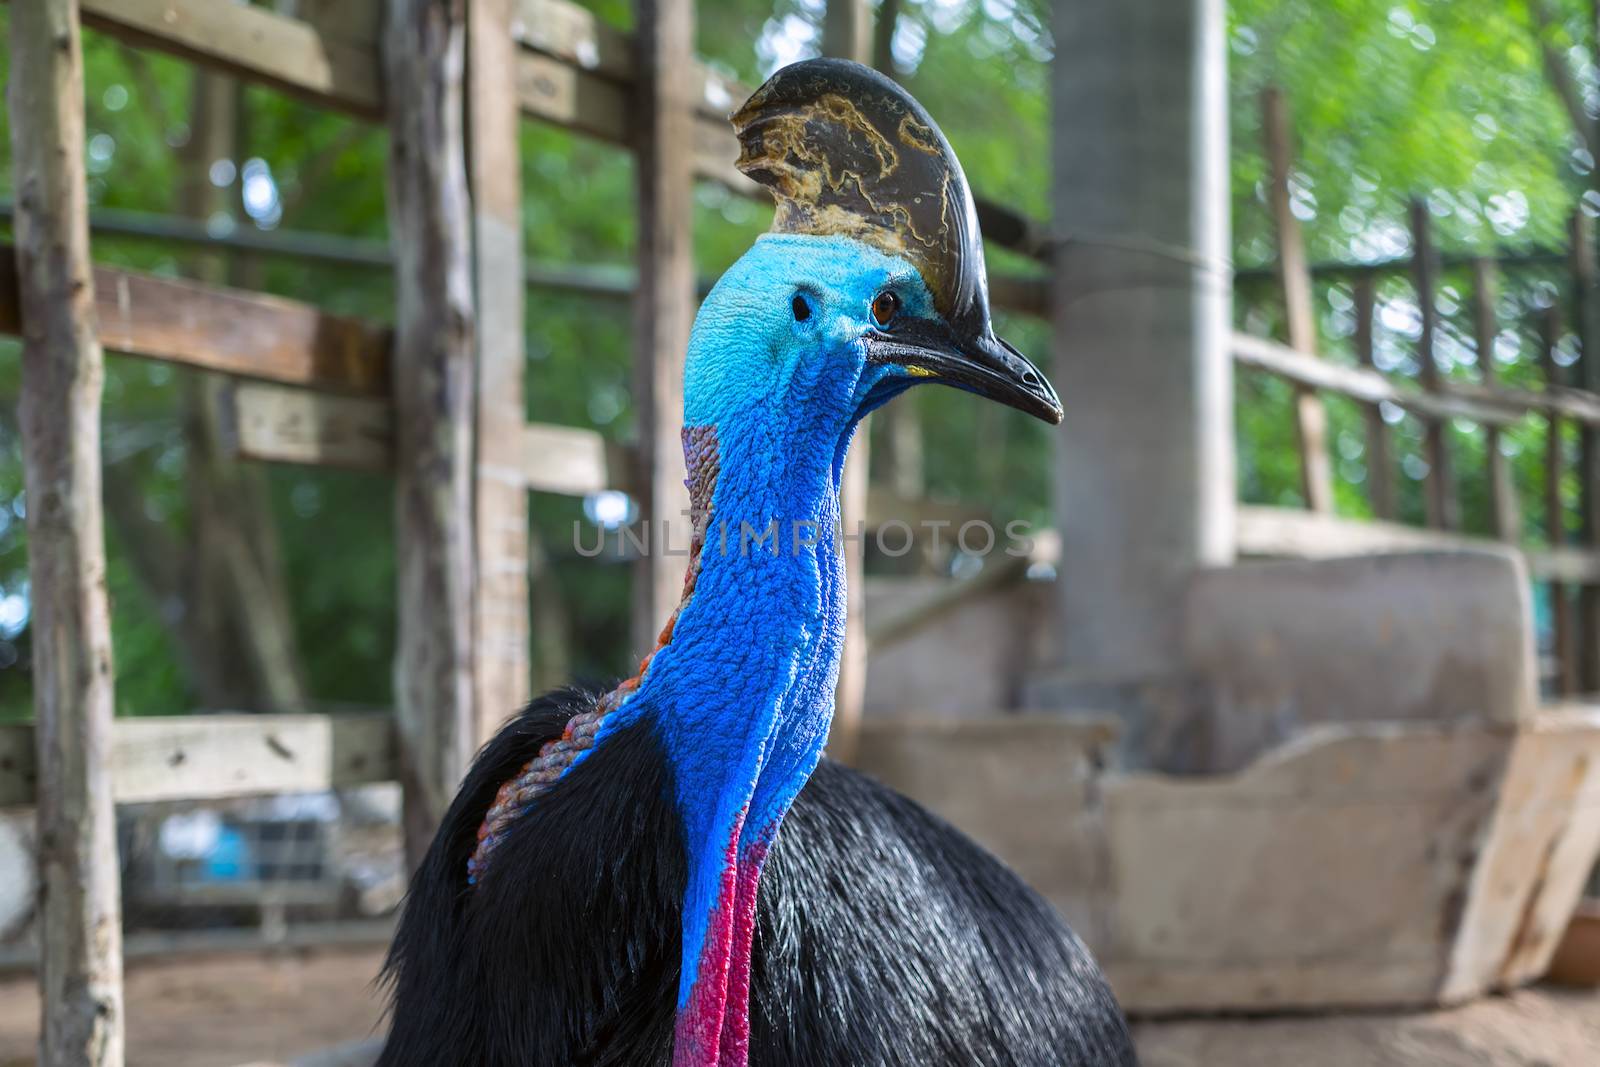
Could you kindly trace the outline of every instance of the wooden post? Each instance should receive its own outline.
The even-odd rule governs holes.
[[[1380,406],[1371,404],[1364,411],[1367,442],[1366,452],[1369,500],[1377,519],[1394,520],[1398,513],[1395,489],[1395,467],[1389,426],[1383,419]],[[1375,369],[1375,333],[1376,280],[1371,273],[1358,276],[1354,284],[1355,315],[1356,319],[1355,342],[1356,355],[1362,366]]]
[[[464,161],[462,69],[467,29],[459,4],[448,0],[389,0],[383,42],[390,149],[388,207],[395,256],[397,316],[393,357],[398,608],[395,691],[404,796],[403,822],[408,860],[414,866],[424,854],[474,748],[472,437],[475,326],[467,180]]]
[[[1521,528],[1520,510],[1509,461],[1502,452],[1500,428],[1485,424],[1484,434],[1489,493],[1490,527],[1496,539],[1512,544],[1520,542]],[[1473,293],[1474,329],[1481,380],[1484,386],[1493,387],[1495,383],[1494,349],[1497,332],[1495,301],[1497,297],[1497,269],[1493,259],[1478,257],[1473,260],[1474,289]]]
[[[1262,94],[1263,126],[1271,175],[1269,190],[1278,252],[1277,268],[1285,299],[1288,343],[1291,348],[1314,355],[1318,348],[1312,293],[1312,279],[1305,252],[1302,233],[1291,207],[1290,176],[1291,152],[1291,127],[1286,100],[1278,87],[1268,87]],[[1316,513],[1333,513],[1332,469],[1327,444],[1327,416],[1322,400],[1314,390],[1297,386],[1295,404],[1297,437],[1301,461],[1302,491],[1308,508]]]
[[[871,64],[873,57],[873,21],[871,7],[863,0],[831,0],[827,5],[824,18],[823,51],[825,55],[853,60],[858,63]]]
[[[1576,324],[1579,340],[1578,385],[1589,392],[1600,392],[1600,280],[1597,275],[1594,223],[1580,210],[1574,213],[1571,223],[1571,268],[1573,274]],[[1584,544],[1591,548],[1600,547],[1600,461],[1600,433],[1585,424],[1580,431],[1581,528]],[[1579,683],[1583,692],[1600,692],[1600,586],[1585,584],[1580,588],[1578,634]]]
[[[12,6],[11,15],[10,123],[14,164],[16,255],[23,347],[21,422],[30,564],[38,787],[38,855],[43,898],[39,976],[42,1002],[40,1061],[53,1067],[120,1067],[124,1058],[121,918],[116,830],[109,769],[113,708],[113,671],[101,501],[100,422],[103,356],[97,336],[87,222],[81,37],[76,0],[36,0]]]
[[[531,683],[527,489],[521,473],[526,416],[524,340],[524,274],[517,62],[519,48],[512,29],[518,0],[467,0],[467,170],[472,199],[472,277],[477,311],[474,488],[475,612],[473,625],[476,719],[473,744],[480,744],[529,700]]]
[[[1549,547],[1558,548],[1566,544],[1565,513],[1561,492],[1563,472],[1562,421],[1552,413],[1547,418],[1546,439],[1544,508]],[[1578,665],[1575,651],[1572,609],[1565,585],[1552,581],[1550,588],[1554,654],[1557,666],[1557,688],[1562,695],[1570,695],[1578,690]],[[1538,318],[1541,342],[1540,361],[1547,387],[1552,388],[1562,385],[1560,369],[1554,358],[1555,347],[1561,333],[1560,306],[1552,305]]]
[[[654,645],[655,636],[681,598],[690,532],[681,443],[683,365],[695,306],[692,236],[692,145],[694,141],[694,80],[685,76],[692,63],[694,0],[635,0],[639,72],[634,125],[639,211],[638,280],[634,306],[635,399],[639,440],[639,496],[651,540],[635,580],[634,641],[641,655]]]
[[[1441,382],[1434,349],[1434,339],[1437,328],[1437,314],[1435,299],[1438,265],[1430,234],[1431,229],[1427,207],[1419,198],[1410,205],[1411,230],[1414,244],[1413,275],[1421,321],[1421,334],[1418,345],[1419,379],[1424,390],[1437,392]],[[1444,421],[1430,418],[1424,421],[1424,450],[1428,468],[1424,489],[1428,526],[1453,531],[1461,529],[1460,512],[1447,436],[1448,428]]]
[[[868,649],[865,626],[864,553],[868,500],[871,432],[866,421],[858,429],[842,478],[840,500],[842,540],[834,549],[845,554],[847,625],[835,697],[835,711],[828,746],[830,756],[845,763],[854,762],[858,749],[866,683]],[[830,0],[826,13],[823,53],[868,64],[872,57],[872,14],[865,0]],[[910,396],[899,398],[891,408],[909,404]],[[897,446],[889,449],[897,464],[901,457]],[[901,427],[891,421],[891,433]]]
[[[889,77],[899,79],[893,54],[893,38],[897,27],[901,9],[901,0],[880,0],[873,32],[872,63],[875,68]]]

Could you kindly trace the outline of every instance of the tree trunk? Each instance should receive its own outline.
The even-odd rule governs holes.
[[[413,866],[421,859],[474,749],[472,454],[474,311],[471,283],[470,218],[464,155],[462,82],[466,28],[463,0],[390,0],[383,39],[389,133],[389,216],[396,261],[396,325],[393,364],[396,438],[396,521],[399,594],[395,694],[402,755],[406,855]]]
[[[651,546],[640,566],[635,597],[634,642],[640,655],[653,647],[656,634],[680,601],[690,534],[681,441],[683,367],[695,305],[692,235],[692,157],[695,92],[683,73],[692,64],[694,0],[637,0],[635,5],[640,66],[635,146],[639,212],[638,281],[634,306],[635,402],[639,432],[643,516],[650,525]]]
[[[97,337],[87,223],[81,39],[74,0],[36,0],[11,8],[10,120],[17,199],[15,226],[23,342],[21,422],[30,560],[38,781],[39,862],[43,892],[42,954],[39,972],[43,1006],[40,1061],[53,1067],[118,1067],[123,1061],[120,904],[115,819],[109,771],[113,709],[113,672],[101,502],[100,421],[103,356]]]
[[[512,31],[517,5],[513,0],[468,0],[466,98],[467,123],[466,162],[472,202],[471,282],[476,316],[475,455],[473,491],[475,594],[473,629],[476,740],[481,743],[528,700],[530,680],[527,487],[519,473],[526,421],[524,339],[524,279],[517,59],[519,48]]]

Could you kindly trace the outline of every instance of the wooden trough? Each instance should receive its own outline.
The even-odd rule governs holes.
[[[868,717],[862,746],[862,764],[985,842],[1051,899],[1095,950],[1130,1012],[1149,1014],[1447,1005],[1542,976],[1600,850],[1600,706],[1537,706],[1525,571],[1512,553],[1465,552],[1239,567],[1197,578],[1190,598],[1191,664],[1201,693],[1184,736],[1250,738],[1262,747],[1226,773],[1179,775],[1101,769],[1117,760],[1116,721],[1105,717],[1043,713],[980,720]],[[1292,611],[1315,620],[1322,643],[1297,645]],[[1338,598],[1367,605],[1364,616],[1340,615]]]

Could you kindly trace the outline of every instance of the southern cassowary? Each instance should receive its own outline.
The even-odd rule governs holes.
[[[880,1065],[1126,1065],[1136,1061],[1123,1016],[1086,949],[1047,904],[987,852],[906,798],[820,756],[828,733],[845,623],[844,571],[835,536],[841,468],[854,429],[865,414],[917,382],[944,382],[1059,423],[1062,409],[1045,377],[991,330],[981,241],[971,196],[952,150],[924,110],[893,82],[857,64],[817,59],[780,70],[733,117],[743,149],[738,166],[777,197],[776,225],[720,279],[698,312],[684,376],[684,441],[696,530],[682,603],[636,676],[604,694],[567,689],[538,699],[480,753],[412,883],[386,969],[394,991],[384,1067],[561,1067],[572,1064],[702,1067]]]

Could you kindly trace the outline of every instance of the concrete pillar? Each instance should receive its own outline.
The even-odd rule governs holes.
[[[1056,0],[1055,13],[1053,200],[1057,246],[1053,315],[1055,380],[1067,411],[1058,439],[1055,514],[1064,544],[1059,586],[1065,673],[1049,688],[1058,702],[1089,685],[1103,703],[1106,693],[1180,673],[1182,595],[1195,568],[1232,562],[1235,500],[1231,359],[1227,347],[1231,310],[1228,128],[1224,0]]]

